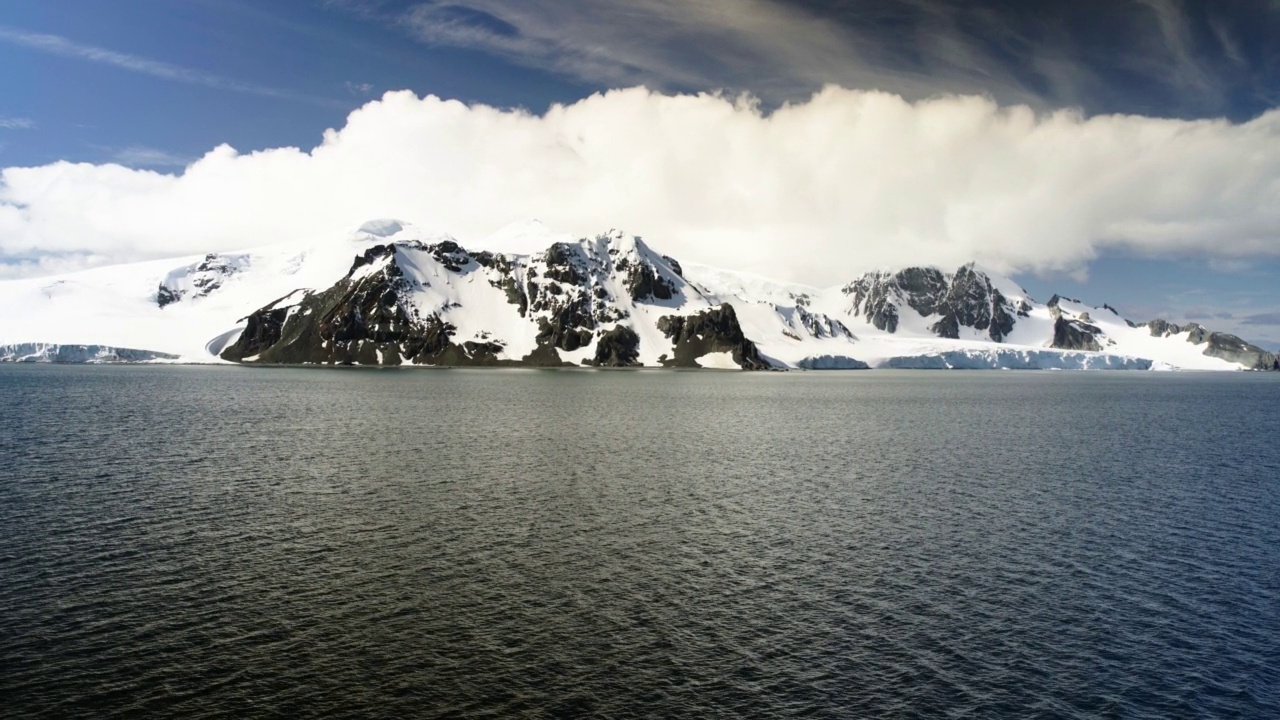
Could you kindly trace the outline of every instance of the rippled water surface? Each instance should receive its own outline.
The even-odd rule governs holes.
[[[210,367],[0,367],[0,715],[7,717],[588,717],[1280,717],[1280,375],[1053,373],[768,373],[282,370]]]

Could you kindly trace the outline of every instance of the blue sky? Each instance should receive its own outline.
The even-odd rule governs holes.
[[[1266,0],[1211,3],[1172,0],[946,3],[929,0],[848,0],[822,3],[773,0],[721,0],[692,4],[671,0],[386,2],[374,0],[188,0],[136,0],[108,3],[89,0],[7,0],[0,9],[0,167],[41,166],[63,160],[183,173],[183,167],[224,142],[240,151],[317,145],[326,129],[343,127],[348,112],[392,89],[542,113],[553,103],[573,103],[597,91],[642,84],[661,92],[750,92],[768,109],[805,100],[826,83],[898,93],[911,101],[948,93],[982,94],[1003,105],[1026,104],[1039,112],[1078,107],[1086,117],[1118,112],[1158,118],[1250,120],[1280,104],[1280,4]],[[1040,300],[1055,292],[1114,305],[1135,319],[1158,314],[1229,330],[1280,348],[1280,239],[1263,237],[1247,251],[1218,256],[1210,249],[1107,246],[1081,271],[1017,275]],[[0,263],[29,261],[41,248],[0,250]]]
[[[107,4],[90,0],[11,0],[0,7],[0,65],[18,70],[0,75],[0,117],[27,120],[34,126],[24,133],[5,132],[0,160],[5,165],[34,165],[61,159],[96,162],[153,154],[150,162],[183,164],[225,141],[243,151],[272,147],[314,145],[325,128],[340,126],[349,111],[386,90],[406,88],[469,101],[544,108],[551,102],[570,100],[592,91],[589,86],[524,68],[483,52],[426,46],[409,35],[326,3],[288,0],[261,4],[234,0],[134,0]],[[110,60],[86,57],[96,49],[126,56]]]

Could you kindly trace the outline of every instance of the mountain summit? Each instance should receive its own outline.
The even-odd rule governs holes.
[[[976,368],[1277,369],[1276,356],[1234,337],[1200,327],[1124,320],[1112,309],[1056,296],[1041,305],[1010,279],[972,263],[952,271],[924,266],[863,275],[839,287],[820,289],[777,283],[755,276],[681,263],[618,229],[579,240],[557,235],[535,221],[510,227],[472,250],[445,234],[430,234],[400,220],[374,220],[340,242],[285,246],[104,268],[59,277],[0,283],[0,303],[24,310],[0,321],[0,360],[78,358],[291,364],[779,368]],[[111,352],[59,351],[71,346],[111,348]]]

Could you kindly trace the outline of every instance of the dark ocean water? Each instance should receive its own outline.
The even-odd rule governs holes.
[[[276,370],[239,368],[0,366],[0,716],[18,717],[950,717],[1280,717],[1280,375],[954,372],[783,373]]]

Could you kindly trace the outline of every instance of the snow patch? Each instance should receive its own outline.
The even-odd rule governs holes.
[[[739,365],[733,359],[732,353],[725,351],[708,353],[696,359],[697,364],[703,368],[718,369],[741,369]]]

